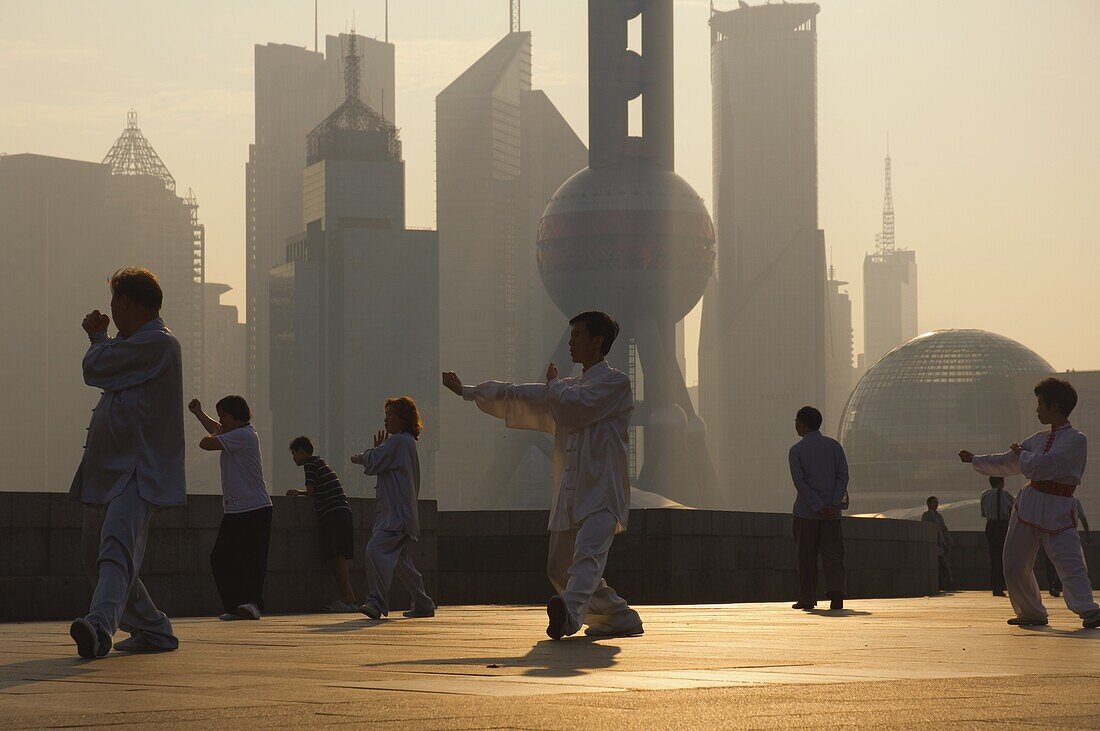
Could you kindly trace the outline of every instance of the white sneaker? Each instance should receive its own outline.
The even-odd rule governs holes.
[[[249,603],[238,606],[237,610],[237,614],[241,619],[258,620],[261,618],[260,611],[255,603]]]
[[[234,621],[244,619],[244,617],[239,615],[235,613],[224,613],[218,617],[219,620],[224,621]]]

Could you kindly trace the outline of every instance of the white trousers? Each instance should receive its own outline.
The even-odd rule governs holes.
[[[412,560],[412,554],[417,544],[405,533],[379,529],[373,532],[366,548],[366,558],[368,585],[367,603],[373,605],[384,615],[388,614],[389,590],[395,575],[408,591],[412,602],[412,609],[425,612],[435,608],[434,602],[426,593],[423,577],[417,570]]]
[[[84,567],[94,589],[89,613],[85,618],[102,633],[111,636],[120,628],[146,644],[167,649],[179,647],[167,616],[156,607],[139,577],[148,537],[149,525],[158,507],[140,498],[136,478],[132,478],[124,490],[107,504],[86,504],[83,511],[82,548]]]
[[[1040,543],[1054,565],[1063,584],[1064,601],[1069,609],[1084,618],[1100,611],[1094,599],[1079,535],[1075,528],[1054,534],[1042,531],[1019,520],[1014,510],[1010,520],[1003,551],[1003,565],[1006,584],[1013,609],[1018,617],[1030,619],[1047,619],[1047,611],[1042,602],[1040,589],[1034,574],[1034,565]]]
[[[569,612],[569,624],[566,628],[566,635],[575,633],[583,623],[596,630],[614,632],[634,631],[641,626],[640,617],[603,579],[607,558],[615,533],[617,522],[609,511],[601,511],[586,517],[577,528],[566,531],[555,531],[551,533],[547,570],[550,580],[558,594],[564,599]]]

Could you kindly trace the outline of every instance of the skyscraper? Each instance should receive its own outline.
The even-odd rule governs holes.
[[[337,459],[372,446],[372,436],[382,427],[384,398],[407,395],[415,398],[427,427],[420,443],[423,496],[433,495],[438,434],[439,361],[438,240],[434,231],[405,229],[405,170],[397,128],[360,99],[355,38],[347,49],[344,102],[308,134],[301,206],[305,230],[287,240],[285,263],[271,270],[271,367],[274,440],[278,455],[273,470],[276,481],[300,479],[300,473],[284,455],[288,442],[300,433],[312,437],[321,453]],[[355,469],[344,472],[344,483],[353,494],[365,495],[374,481]]]
[[[546,363],[566,328],[564,318],[547,296],[539,278],[535,256],[536,229],[545,204],[561,183],[587,163],[587,150],[544,92],[531,88],[531,33],[519,31],[514,22],[512,30],[437,96],[437,217],[440,245],[441,361],[471,383],[492,378],[532,381],[544,378]],[[459,400],[446,399],[441,403],[443,426],[439,472],[448,476],[439,498],[446,507],[542,507],[549,504],[550,462],[531,435],[509,433],[501,423],[484,418]]]
[[[838,424],[848,399],[854,386],[855,370],[853,362],[853,351],[852,307],[849,293],[840,289],[849,282],[837,280],[834,267],[830,266],[828,279],[826,283],[827,309],[829,332],[829,388],[828,397],[824,411],[825,420],[821,431],[836,438],[838,431]]]
[[[249,146],[249,160],[246,166],[246,304],[248,340],[246,394],[254,413],[266,460],[269,453],[270,424],[269,325],[269,269],[285,261],[286,239],[302,231],[302,171],[306,165],[306,135],[344,100],[344,51],[349,45],[349,35],[326,36],[326,54],[287,44],[255,45],[255,142]],[[394,123],[394,45],[357,35],[355,44],[362,94],[368,104],[381,111],[386,119]]]
[[[896,248],[895,239],[891,160],[888,152],[885,163],[885,187],[882,230],[876,237],[875,252],[864,256],[864,316],[865,364],[869,369],[884,355],[895,347],[909,341],[918,335],[917,306],[917,268],[914,251]]]
[[[820,7],[813,2],[752,6],[742,3],[740,8],[713,14],[710,21],[712,54],[714,203],[718,256],[716,277],[705,296],[700,348],[700,402],[721,484],[734,506],[761,509],[787,508],[788,495],[777,488],[789,482],[786,453],[794,438],[793,415],[804,403],[824,407],[827,400],[826,365],[827,351],[824,234],[818,227],[816,117],[816,18]]]

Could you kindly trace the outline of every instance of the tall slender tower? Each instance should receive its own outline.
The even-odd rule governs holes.
[[[794,437],[793,416],[806,403],[827,408],[827,338],[824,233],[818,228],[816,97],[816,3],[790,3],[750,6],[742,1],[738,9],[714,13],[710,19],[712,75],[714,205],[718,254],[717,274],[705,297],[700,347],[700,404],[708,427],[720,481],[732,507],[773,510],[789,508],[788,495],[776,488],[789,482],[786,453]]]
[[[917,268],[914,251],[896,248],[892,187],[892,161],[888,150],[885,162],[885,187],[881,232],[875,236],[875,251],[864,258],[864,322],[865,362],[867,367],[873,366],[880,358],[895,347],[909,341],[918,334],[917,310]]]

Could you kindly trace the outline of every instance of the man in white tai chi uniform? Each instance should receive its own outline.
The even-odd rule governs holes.
[[[1100,628],[1100,608],[1095,602],[1076,525],[1073,492],[1081,482],[1086,463],[1087,441],[1085,436],[1070,425],[1068,418],[1077,403],[1077,394],[1072,385],[1062,379],[1046,378],[1035,387],[1038,420],[1051,428],[1033,435],[1020,444],[1014,443],[1006,453],[979,456],[965,450],[959,452],[960,459],[982,474],[1004,476],[1023,474],[1030,482],[1018,495],[1010,520],[1003,553],[1004,574],[1010,600],[1016,615],[1008,624],[1027,626],[1041,626],[1049,623],[1033,568],[1040,543],[1055,566],[1063,584],[1065,601],[1069,609],[1081,617],[1085,628]]]
[[[547,573],[557,593],[547,604],[548,622],[547,633],[554,641],[575,633],[586,623],[588,637],[616,637],[640,635],[644,631],[640,617],[602,578],[614,535],[626,529],[629,512],[630,490],[627,454],[628,428],[633,409],[633,397],[629,377],[604,360],[620,330],[617,322],[604,312],[585,312],[572,318],[569,345],[572,361],[584,367],[581,376],[560,378],[555,364],[548,365],[546,383],[514,384],[493,381],[466,387],[454,372],[443,372],[443,385],[489,414],[503,419],[510,428],[540,430],[554,435],[553,472],[554,487],[549,523],[551,534]]]
[[[111,319],[97,310],[85,316],[83,326],[91,342],[82,364],[85,383],[103,391],[91,417],[84,454],[71,486],[70,496],[84,504],[83,549],[85,568],[95,588],[88,615],[73,622],[69,631],[82,658],[104,657],[112,648],[112,636],[119,627],[132,635],[113,647],[119,651],[150,652],[175,650],[179,645],[167,616],[156,607],[139,577],[152,517],[161,508],[186,505],[181,347],[160,316],[163,294],[156,277],[146,269],[131,267],[116,272],[111,279],[111,309],[119,335],[113,339],[106,334]]]

